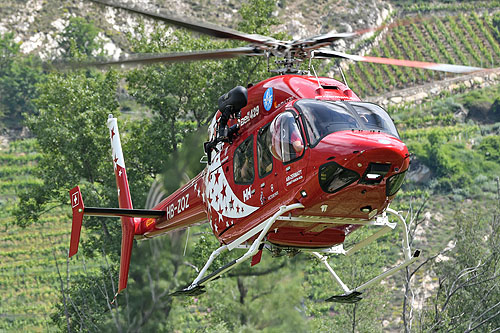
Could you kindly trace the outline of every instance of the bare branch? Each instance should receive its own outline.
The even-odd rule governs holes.
[[[464,331],[466,332],[470,332],[478,328],[486,323],[500,314],[500,310],[496,312],[496,313],[489,317],[485,319],[472,328],[468,330]]]
[[[66,302],[66,296],[64,287],[64,283],[61,275],[57,259],[55,252],[55,250],[53,250],[53,255],[56,266],[57,271],[60,282],[60,290],[63,300],[64,311],[65,313],[67,324],[68,333],[71,332],[70,325],[70,320]]]

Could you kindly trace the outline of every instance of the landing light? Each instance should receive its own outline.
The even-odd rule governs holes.
[[[372,185],[379,184],[385,176],[389,171],[391,166],[391,164],[376,163],[371,162],[368,166],[365,173],[360,181],[361,184]]]

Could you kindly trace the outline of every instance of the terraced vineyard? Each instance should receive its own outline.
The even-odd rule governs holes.
[[[61,273],[65,277],[66,267],[65,262],[70,225],[70,221],[66,212],[57,208],[42,218],[44,225],[33,225],[26,229],[15,226],[11,211],[16,202],[16,193],[38,181],[33,174],[33,169],[39,156],[35,151],[34,142],[31,140],[12,142],[8,148],[0,149],[0,331],[45,331],[53,329],[53,325],[50,319],[50,315],[57,301],[60,282],[54,259],[57,258]]]
[[[492,23],[491,15],[485,14],[481,16],[473,12],[467,15],[461,14],[455,15],[424,17],[414,17],[410,23],[404,23],[388,30],[382,40],[371,51],[369,55],[376,56],[465,65],[488,68],[498,67],[500,63],[500,34],[497,28]],[[346,73],[348,82],[354,90],[361,96],[373,96],[384,92],[445,78],[454,75],[424,70],[359,62],[351,65]]]

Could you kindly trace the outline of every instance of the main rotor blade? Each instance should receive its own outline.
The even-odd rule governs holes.
[[[112,7],[127,10],[127,11],[143,15],[147,17],[155,19],[194,31],[215,37],[229,39],[233,39],[245,41],[253,43],[264,44],[273,44],[277,41],[273,38],[255,34],[249,34],[223,27],[218,26],[214,24],[202,22],[201,21],[195,22],[184,18],[180,18],[162,13],[157,12],[157,13],[147,10],[139,9],[116,3],[102,0],[90,0],[90,1]]]
[[[230,58],[245,55],[265,55],[259,50],[252,47],[240,47],[242,48],[225,49],[191,52],[174,53],[152,54],[131,55],[127,58],[123,59],[99,62],[77,62],[79,63],[66,62],[55,64],[61,67],[74,67],[78,68],[87,67],[101,67],[113,65],[131,65],[150,64],[166,62],[182,62],[200,60],[217,59]]]
[[[405,60],[389,58],[366,56],[353,55],[331,50],[322,49],[315,51],[314,58],[340,58],[349,59],[355,61],[367,62],[399,66],[428,69],[431,70],[455,73],[469,73],[484,70],[484,68],[468,66],[447,64],[427,62]]]
[[[319,48],[327,45],[339,39],[357,37],[359,33],[331,33],[333,32],[325,34],[316,36],[304,39],[294,40],[291,45],[294,46],[300,46],[304,48],[310,50]]]

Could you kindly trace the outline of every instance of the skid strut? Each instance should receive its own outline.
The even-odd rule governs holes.
[[[416,261],[420,254],[420,250],[416,250],[411,256],[411,250],[409,244],[407,227],[406,226],[405,219],[396,211],[389,208],[386,211],[397,218],[403,227],[403,245],[404,261],[400,264],[387,270],[381,274],[353,289],[350,289],[340,278],[329,264],[327,260],[328,258],[318,252],[311,252],[311,254],[320,260],[326,267],[332,276],[333,280],[343,289],[344,294],[330,297],[325,301],[344,303],[355,303],[362,299],[361,295],[363,290],[377,283],[383,279],[392,275]],[[350,249],[346,251],[323,251],[329,253],[338,253],[348,255],[366,246],[384,234],[391,229],[394,229],[395,224],[388,222],[385,212],[380,218],[381,220],[379,225],[383,226],[383,229],[376,233],[361,241]]]
[[[271,217],[247,233],[230,244],[221,246],[212,253],[206,263],[192,283],[187,287],[170,294],[172,296],[179,296],[183,295],[190,296],[198,295],[205,292],[204,285],[252,257],[259,251],[259,248],[266,234],[277,219],[284,214],[292,210],[304,208],[303,204],[298,203],[285,206],[281,206],[279,210]],[[216,257],[224,251],[233,249],[245,242],[256,234],[259,234],[245,254],[239,258],[232,261],[213,272],[205,276],[204,275]]]

